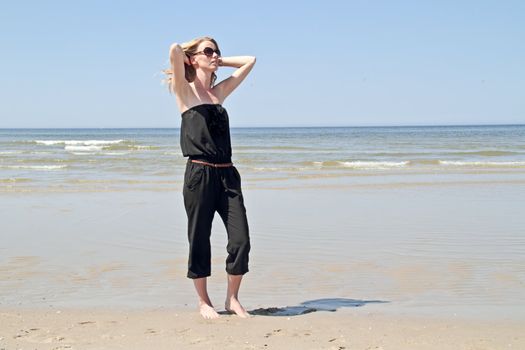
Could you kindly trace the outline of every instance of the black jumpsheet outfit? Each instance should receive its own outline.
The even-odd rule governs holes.
[[[181,148],[184,156],[189,158],[185,171],[183,193],[188,222],[189,257],[187,278],[198,278],[210,276],[211,272],[211,250],[210,239],[212,222],[216,210],[219,214],[225,225],[228,236],[226,270],[231,275],[241,275],[247,273],[250,247],[249,230],[241,187],[241,181],[240,174],[234,166],[224,167],[217,167],[191,162],[192,159],[212,163],[231,163],[231,145],[228,115],[226,109],[219,104],[202,104],[193,107],[182,113],[182,117],[180,137]]]

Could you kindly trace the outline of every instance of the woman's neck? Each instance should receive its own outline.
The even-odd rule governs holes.
[[[210,91],[211,89],[210,85],[211,81],[211,74],[209,74],[201,70],[197,70],[196,75],[194,82],[194,86],[200,90]]]

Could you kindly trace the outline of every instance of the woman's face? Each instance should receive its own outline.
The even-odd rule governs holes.
[[[192,62],[196,63],[198,68],[205,70],[214,72],[219,68],[219,64],[218,59],[220,57],[217,53],[217,48],[212,41],[203,41],[198,45],[197,49],[197,53],[192,56]],[[209,56],[203,52],[205,51],[211,51],[208,49],[214,50],[211,56]]]

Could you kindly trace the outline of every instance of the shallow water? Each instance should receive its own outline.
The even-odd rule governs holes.
[[[242,288],[243,299],[249,308],[295,306],[309,300],[339,298],[388,302],[366,306],[385,311],[394,310],[416,313],[428,310],[433,313],[453,312],[517,318],[525,317],[523,298],[525,294],[525,218],[522,214],[523,186],[499,185],[491,186],[404,188],[384,189],[247,190],[245,194],[252,239],[251,266]],[[0,305],[39,306],[72,306],[141,307],[180,306],[194,303],[193,286],[185,276],[187,249],[184,211],[180,193],[128,192],[123,193],[25,194],[3,201],[0,210],[6,214],[1,235],[4,243],[0,249]],[[226,235],[220,218],[216,215],[213,232],[213,274],[209,282],[211,297],[220,306],[225,290]]]

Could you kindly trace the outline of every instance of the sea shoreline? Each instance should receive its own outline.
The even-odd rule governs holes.
[[[234,161],[241,175],[252,244],[250,271],[243,281],[240,297],[247,310],[284,308],[299,311],[320,303],[335,308],[336,312],[321,311],[287,317],[257,316],[245,322],[229,315],[210,325],[195,312],[195,291],[187,277],[187,221],[182,198],[184,160],[171,131],[126,133],[50,131],[47,135],[30,132],[2,135],[0,208],[3,215],[0,254],[0,349],[24,348],[55,349],[97,349],[128,348],[177,348],[286,349],[501,349],[525,347],[518,329],[524,325],[525,247],[523,204],[525,193],[523,128],[488,128],[446,130],[401,128],[393,130],[302,130],[246,131],[234,135]],[[209,294],[219,311],[226,292],[225,266],[227,234],[217,214],[212,229],[212,275],[208,281]]]

